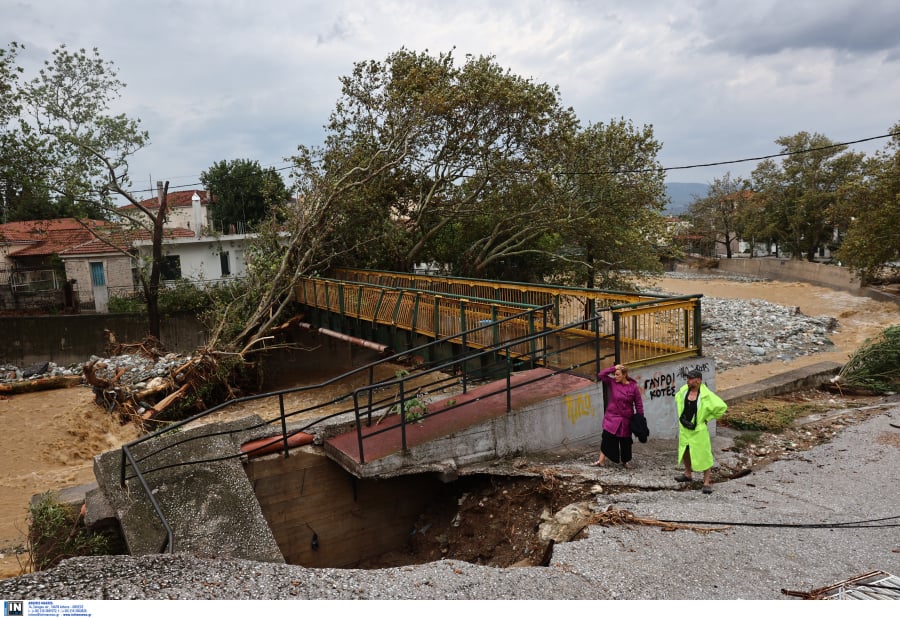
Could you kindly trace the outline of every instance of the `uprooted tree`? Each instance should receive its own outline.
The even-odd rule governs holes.
[[[878,393],[897,392],[900,388],[900,326],[892,326],[885,329],[877,336],[866,340],[862,346],[853,353],[848,361],[842,368],[834,383],[839,389],[858,389]]]
[[[282,209],[260,229],[258,241],[249,253],[246,286],[219,300],[213,318],[211,346],[244,354],[287,319],[297,278],[335,265],[408,270],[414,262],[433,261],[448,265],[456,275],[541,280],[549,274],[607,282],[614,271],[651,269],[653,252],[644,239],[660,237],[665,178],[655,159],[660,147],[649,127],[637,128],[622,120],[580,129],[573,111],[560,105],[558,89],[509,73],[491,57],[470,57],[457,67],[451,52],[433,56],[401,49],[381,61],[357,62],[352,73],[342,78],[342,93],[326,127],[326,141],[321,148],[302,147],[292,160],[297,202]]]

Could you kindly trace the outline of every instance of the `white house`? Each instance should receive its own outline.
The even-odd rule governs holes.
[[[229,234],[231,235],[211,236],[182,235],[165,239],[163,246],[164,262],[162,274],[163,280],[169,281],[183,278],[201,284],[235,277],[240,278],[246,274],[245,249],[248,239],[247,234]],[[152,241],[148,239],[134,241],[133,245],[143,259],[149,260],[152,255]]]

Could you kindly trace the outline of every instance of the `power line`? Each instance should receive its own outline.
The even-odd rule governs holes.
[[[825,146],[816,147],[798,150],[784,153],[719,162],[679,166],[658,168],[663,171],[667,171],[698,168],[765,160],[775,158],[824,150],[839,148],[855,144],[898,136],[900,132],[894,132],[887,134],[850,141],[832,144]]]
[[[744,527],[796,528],[813,529],[858,529],[871,528],[900,527],[900,522],[890,523],[882,523],[892,520],[900,520],[900,515],[881,518],[843,522],[811,524],[807,523],[787,524],[764,522],[735,522],[717,521],[658,519],[662,522],[678,524],[695,525],[710,525]]]
[[[680,166],[668,166],[648,168],[641,168],[607,171],[559,172],[564,175],[628,174],[658,172],[703,168],[766,160],[819,151],[841,148],[852,145],[883,139],[900,136],[900,132],[892,132],[886,134],[842,142],[834,143],[824,146],[815,147],[767,155],[730,160],[692,164]],[[186,189],[194,187],[203,187],[202,183],[197,182],[180,185],[170,185],[169,189]],[[134,189],[129,192],[134,194],[155,193],[156,189]],[[277,168],[271,168],[272,171],[280,172],[296,168],[295,164]]]

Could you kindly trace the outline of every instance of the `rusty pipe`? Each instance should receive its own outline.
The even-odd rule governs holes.
[[[302,328],[316,332],[363,347],[383,353],[390,351],[389,346],[381,344],[360,338],[347,335],[339,332],[324,328],[318,328],[308,323],[298,321],[297,325]]]

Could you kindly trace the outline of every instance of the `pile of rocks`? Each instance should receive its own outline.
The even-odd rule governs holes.
[[[741,300],[704,297],[702,301],[702,337],[704,354],[716,358],[718,371],[754,364],[767,363],[776,360],[788,361],[794,358],[831,350],[835,347],[829,336],[838,326],[837,320],[827,316],[812,317],[802,314],[798,307],[788,307],[761,300]]]
[[[838,320],[829,316],[806,316],[796,307],[789,307],[758,299],[728,299],[704,296],[701,301],[703,355],[715,357],[718,371],[779,360],[786,362],[798,357],[829,351],[835,347],[828,336],[838,328]],[[721,275],[684,272],[666,273],[667,278],[748,282],[764,282],[768,279],[739,275]],[[660,288],[649,288],[648,292],[661,293]]]
[[[153,359],[137,354],[128,354],[105,358],[93,356],[84,363],[77,363],[65,366],[60,366],[53,362],[41,363],[22,368],[11,365],[0,365],[0,383],[63,376],[73,376],[82,375],[84,364],[93,363],[95,374],[99,377],[111,381],[121,370],[125,372],[118,378],[117,383],[131,385],[137,388],[156,377],[167,377],[179,367],[191,360],[191,356],[170,353],[158,359]]]

